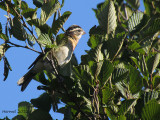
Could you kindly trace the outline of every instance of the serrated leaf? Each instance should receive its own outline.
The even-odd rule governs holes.
[[[28,119],[26,120],[52,120],[52,118],[50,114],[48,114],[50,113],[41,109],[38,109],[34,111],[30,114]]]
[[[145,55],[145,51],[144,50],[141,46],[140,44],[133,40],[134,41],[132,41],[129,43],[128,48],[131,49],[131,50],[139,53]]]
[[[11,26],[11,32],[16,39],[17,37],[17,40],[25,41],[27,37],[27,33],[22,24],[20,21],[20,19],[16,17],[14,17],[13,20],[13,26]]]
[[[31,99],[31,104],[32,102],[33,106],[39,108],[37,109],[41,109],[45,111],[49,112],[51,108],[51,99],[48,93],[45,93],[41,94],[38,98],[34,99]]]
[[[131,108],[132,107],[135,105],[136,101],[135,99],[131,99],[123,101],[119,109],[118,114],[121,115],[125,115]]]
[[[31,35],[27,34],[27,39],[28,43],[32,48],[35,43],[35,37],[34,39],[33,35]]]
[[[98,76],[98,77],[100,81],[102,86],[104,86],[111,75],[114,69],[114,68],[111,62],[107,60],[104,60],[103,63],[100,73]]]
[[[34,8],[28,8],[24,10],[20,13],[27,19],[29,18],[32,19],[36,19],[37,18],[37,14],[36,13],[38,8],[32,9]]]
[[[23,101],[25,102],[20,102],[18,105],[18,115],[21,115],[25,117],[25,119],[27,119],[29,115],[33,112],[34,108],[33,108],[32,104],[28,103],[30,102]]]
[[[57,34],[62,27],[63,25],[67,20],[71,14],[71,12],[69,11],[65,11],[67,12],[64,12],[62,16],[61,16],[56,20],[52,23],[52,31],[54,35],[58,35]]]
[[[88,42],[87,41],[88,45],[89,46],[93,49],[95,49],[103,40],[102,36],[97,34],[93,34],[95,35],[91,35],[91,36]]]
[[[103,88],[102,91],[102,96],[103,94],[102,100],[103,104],[107,104],[106,105],[111,101],[114,96],[113,90],[107,86]]]
[[[138,9],[140,5],[140,0],[126,0],[129,4],[129,6],[130,4],[132,8],[133,6],[134,9]]]
[[[159,95],[158,91],[152,90],[154,91],[150,91],[144,92],[144,102],[145,104],[149,102],[151,100],[156,99],[160,96]]]
[[[156,15],[150,18],[147,22],[143,28],[144,29],[141,29],[139,33],[141,36],[140,35],[141,39],[144,39],[145,36],[145,38],[151,36],[153,37],[155,34],[156,33],[160,30],[160,17],[156,17],[160,15],[158,14],[156,14]]]
[[[46,47],[46,45],[49,49],[50,48],[52,47],[52,43],[50,39],[48,34],[43,34],[43,33],[38,37],[37,41],[38,40],[42,46]]]
[[[98,19],[99,24],[101,28],[103,28],[106,32],[108,34],[114,31],[115,31],[115,30],[117,26],[117,21],[116,21],[117,19],[116,12],[113,1],[110,0],[109,2],[107,1],[102,5],[101,6],[98,10],[95,10],[96,16]]]
[[[115,83],[116,83],[123,80],[127,78],[129,72],[128,69],[122,68],[115,68],[112,74],[112,82]]]
[[[42,33],[47,33],[48,35],[49,31],[51,31],[51,29],[49,25],[45,24],[43,24],[43,22],[39,19],[38,18],[36,19],[28,20],[27,23],[31,25],[33,25],[41,30]]]
[[[129,84],[129,89],[131,92],[131,93],[135,94],[141,90],[143,86],[143,79],[141,75],[139,70],[138,70],[132,66],[130,64],[130,68],[129,77],[130,77]]]
[[[137,13],[133,13],[131,17],[129,18],[128,23],[128,28],[130,32],[136,29],[134,28],[139,24],[140,24],[141,21],[143,17],[143,12],[135,12]]]
[[[104,51],[105,52],[106,50],[108,54],[109,52],[109,58],[112,60],[116,59],[115,58],[118,54],[122,47],[124,40],[124,39],[126,35],[126,33],[124,32],[120,33],[119,33],[114,37],[116,38],[110,38],[109,40],[105,41],[102,47],[102,50],[105,55]]]
[[[43,23],[44,25],[46,22],[52,15],[54,13],[60,8],[60,4],[58,0],[50,0],[52,1],[48,1],[46,4],[45,2],[41,8],[41,20]]]
[[[142,110],[141,116],[142,114],[142,120],[158,120],[160,117],[159,110],[160,112],[160,103],[159,105],[157,101],[153,99],[154,100],[149,101],[144,107]]]
[[[37,7],[39,8],[42,7],[42,6],[44,2],[44,0],[33,0],[33,4]]]

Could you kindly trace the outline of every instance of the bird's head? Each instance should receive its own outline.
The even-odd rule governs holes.
[[[87,34],[85,32],[80,26],[76,25],[73,25],[69,27],[66,31],[66,35],[67,35],[77,40],[78,40],[83,36],[81,35]]]

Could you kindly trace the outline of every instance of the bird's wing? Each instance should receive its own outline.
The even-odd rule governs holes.
[[[44,55],[42,54],[40,54],[36,59],[28,68],[29,69],[35,65],[41,58],[43,58]]]

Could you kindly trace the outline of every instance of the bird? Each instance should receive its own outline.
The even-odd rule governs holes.
[[[48,51],[46,56],[50,59],[51,59],[55,58],[59,67],[62,68],[71,60],[73,52],[79,41],[82,36],[82,35],[86,34],[85,32],[80,26],[76,25],[72,25],[65,31],[64,36],[61,41],[57,44],[57,47],[54,47],[52,48]],[[24,91],[30,82],[34,77],[37,73],[42,72],[44,70],[48,71],[46,72],[51,72],[53,71],[53,67],[51,67],[51,63],[49,63],[46,59],[43,54],[40,54],[36,59],[31,65],[29,68],[30,70],[22,77],[18,80],[17,84],[20,86],[21,86],[21,91]]]

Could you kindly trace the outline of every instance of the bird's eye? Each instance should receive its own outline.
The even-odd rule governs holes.
[[[78,32],[81,32],[81,30],[78,30]]]

